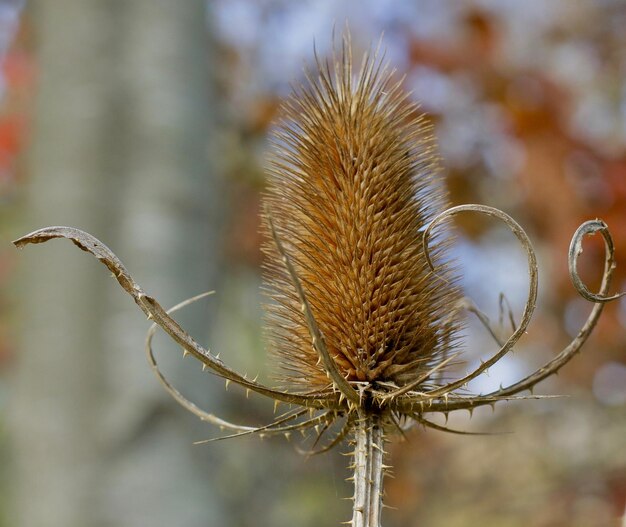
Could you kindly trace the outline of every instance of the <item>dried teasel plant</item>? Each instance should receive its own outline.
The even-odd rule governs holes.
[[[382,507],[385,441],[415,424],[450,432],[463,433],[432,422],[427,415],[491,405],[504,400],[533,398],[533,386],[556,372],[579,351],[596,324],[605,303],[626,294],[608,295],[614,264],[613,243],[607,227],[600,219],[586,222],[574,233],[569,252],[569,270],[575,289],[595,306],[574,340],[542,368],[514,384],[486,394],[467,394],[467,385],[510,352],[528,327],[537,296],[537,261],[527,234],[510,216],[495,208],[471,204],[448,208],[439,175],[436,150],[430,128],[378,52],[366,54],[358,71],[353,68],[350,43],[346,36],[339,56],[328,62],[317,61],[317,70],[308,73],[308,84],[297,88],[283,106],[284,120],[277,130],[263,219],[266,241],[265,285],[269,295],[266,320],[270,352],[281,367],[283,388],[271,388],[237,373],[191,338],[174,320],[170,313],[206,295],[197,296],[167,311],[137,284],[115,254],[92,235],[71,227],[47,227],[14,241],[18,247],[65,237],[103,262],[153,323],[147,336],[146,351],[155,374],[177,401],[200,418],[232,432],[228,437],[250,434],[287,435],[294,431],[316,430],[316,446],[329,428],[338,431],[312,454],[328,450],[346,439],[353,445],[353,527],[379,527]],[[501,220],[511,230],[527,253],[529,280],[528,298],[520,322],[506,341],[500,341],[486,316],[462,295],[455,283],[455,270],[444,254],[452,239],[443,227],[452,216],[471,211]],[[172,386],[159,370],[150,345],[158,326],[213,373],[237,385],[289,406],[289,410],[265,426],[255,427],[230,423],[197,407]],[[476,314],[501,348],[477,368],[455,380],[444,381],[444,372],[459,357],[458,344],[463,310]],[[604,274],[598,294],[591,293],[579,278],[576,265],[585,235],[601,233],[606,251]]]

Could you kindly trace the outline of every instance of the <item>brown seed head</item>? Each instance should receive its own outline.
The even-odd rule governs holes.
[[[276,130],[264,210],[271,215],[277,233],[298,275],[328,349],[343,376],[349,381],[386,382],[401,386],[430,370],[454,344],[458,323],[449,316],[459,291],[450,283],[450,268],[441,262],[446,243],[435,235],[430,246],[438,266],[436,275],[429,269],[423,251],[421,232],[446,203],[438,168],[436,148],[429,124],[378,55],[365,56],[358,74],[354,75],[349,42],[344,40],[343,54],[330,65],[318,62],[315,74],[308,73],[308,85],[298,87],[282,107],[284,119]],[[305,392],[327,390],[330,382],[314,348],[294,284],[271,236],[267,236],[264,282],[272,301],[267,307],[267,327],[271,350],[279,359],[283,378],[292,387]],[[263,228],[269,233],[267,216]]]

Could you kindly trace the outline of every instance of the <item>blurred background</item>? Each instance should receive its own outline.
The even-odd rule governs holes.
[[[598,216],[607,222],[615,239],[618,263],[614,290],[626,290],[626,4],[621,1],[409,0],[315,1],[255,0],[132,0],[1,0],[0,230],[0,526],[303,526],[336,525],[350,517],[346,447],[309,460],[296,451],[298,440],[243,438],[197,446],[192,442],[220,435],[171,402],[153,377],[141,351],[148,322],[97,261],[61,241],[16,252],[9,241],[42,225],[69,224],[88,230],[114,249],[144,288],[167,306],[210,288],[217,294],[180,314],[183,325],[234,368],[272,380],[261,335],[259,203],[268,138],[280,101],[312,61],[314,41],[321,56],[332,50],[332,31],[349,23],[357,56],[383,35],[386,55],[435,125],[452,205],[473,202],[499,207],[517,219],[533,239],[540,263],[540,295],[534,321],[515,351],[472,386],[478,392],[509,384],[549,360],[573,338],[592,307],[574,292],[567,273],[567,250],[572,234],[581,222]],[[389,446],[395,479],[387,478],[385,526],[621,527],[626,499],[626,301],[609,304],[582,354],[538,388],[541,394],[568,394],[566,398],[499,404],[495,410],[450,416],[450,425],[466,430],[507,433],[473,437],[418,430]],[[498,320],[498,295],[503,291],[519,320],[528,286],[525,259],[513,236],[499,225],[466,214],[458,217],[454,255],[460,259],[465,292],[494,320]],[[272,403],[224,387],[163,337],[157,340],[157,353],[169,378],[192,400],[228,419],[261,425],[272,418]],[[463,350],[469,366],[497,348],[481,328],[469,319]],[[578,268],[590,287],[598,286],[603,260],[601,240],[589,239]]]

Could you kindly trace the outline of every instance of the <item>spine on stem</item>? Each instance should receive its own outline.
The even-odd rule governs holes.
[[[379,417],[375,415],[367,415],[358,420],[355,428],[354,473],[354,490],[352,527],[380,527],[382,506],[384,468],[384,432]]]

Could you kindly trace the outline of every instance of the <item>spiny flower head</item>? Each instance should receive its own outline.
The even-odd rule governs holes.
[[[451,310],[459,295],[450,278],[449,268],[439,265],[436,276],[427,264],[421,234],[436,214],[443,210],[446,202],[439,173],[437,153],[430,125],[377,53],[366,57],[355,75],[348,41],[344,43],[343,55],[330,64],[317,61],[317,71],[307,74],[309,84],[298,87],[282,107],[283,119],[274,135],[274,147],[265,202],[265,231],[275,230],[276,238],[269,236],[266,246],[265,283],[272,301],[267,306],[267,327],[271,350],[278,358],[286,384],[305,393],[329,389],[329,377],[312,342],[309,325],[296,286],[277,244],[281,245],[294,268],[329,353],[343,378],[352,383],[368,383],[375,387],[399,387],[425,374],[453,347],[459,325]],[[441,265],[445,239],[432,242],[434,256]]]

